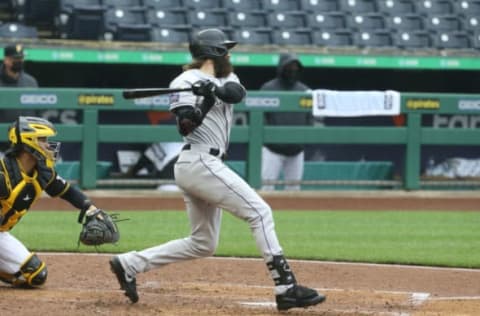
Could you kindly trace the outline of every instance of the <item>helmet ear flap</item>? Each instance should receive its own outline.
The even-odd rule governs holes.
[[[16,143],[17,146],[22,144],[22,142],[20,132],[20,118],[18,117],[15,124],[15,134],[17,142]]]

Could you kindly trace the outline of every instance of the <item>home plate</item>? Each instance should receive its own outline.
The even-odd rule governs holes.
[[[239,302],[239,304],[243,305],[252,306],[257,307],[255,306],[262,307],[276,307],[276,303],[274,302]]]

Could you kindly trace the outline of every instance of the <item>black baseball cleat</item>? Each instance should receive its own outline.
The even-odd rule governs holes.
[[[326,297],[313,289],[308,288],[300,285],[295,285],[288,289],[285,293],[280,295],[276,295],[277,310],[282,311],[287,310],[291,308],[302,307],[306,307],[315,305],[325,301]]]
[[[115,274],[120,285],[121,289],[125,291],[125,295],[129,298],[132,303],[136,303],[139,299],[136,288],[136,278],[132,278],[128,276],[122,266],[118,257],[114,256],[109,261],[112,272]]]

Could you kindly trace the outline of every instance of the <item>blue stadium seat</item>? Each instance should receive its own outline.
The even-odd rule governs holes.
[[[317,46],[326,47],[349,47],[353,46],[353,33],[349,30],[332,30],[330,31],[313,32],[313,44]]]
[[[420,30],[424,28],[424,17],[421,15],[413,13],[409,13],[405,14],[398,14],[390,16],[387,16],[385,20],[386,24],[386,28],[392,30],[396,32],[403,31],[411,31]]]
[[[471,42],[471,36],[467,32],[459,31],[453,31],[449,32],[445,30],[444,32],[440,32],[433,34],[433,46],[438,49],[469,49],[472,47]]]
[[[13,1],[14,9],[17,13],[17,17],[18,21],[22,22],[29,25],[54,25],[54,14],[57,10],[58,6],[58,0],[23,0],[21,1]]]
[[[267,26],[266,17],[266,13],[259,11],[242,11],[236,10],[238,11],[229,12],[228,17],[229,24],[232,28],[241,27],[263,27]]]
[[[151,37],[152,27],[147,24],[118,24],[115,30],[113,39],[116,41],[130,41],[143,42],[147,42],[151,41]]]
[[[458,31],[462,29],[463,25],[462,20],[459,19],[457,15],[450,14],[446,15],[430,15],[425,18],[425,28],[432,32],[454,31]]]
[[[223,0],[223,7],[229,11],[229,12],[234,11],[242,12],[249,11],[262,10],[261,1],[257,0]]]
[[[275,11],[279,12],[292,11],[296,11],[301,9],[299,5],[299,4],[298,0],[258,0],[263,3],[262,4],[263,9],[267,11]]]
[[[355,46],[363,48],[372,47],[392,47],[394,46],[392,37],[390,32],[386,30],[365,30],[354,33],[353,42]]]
[[[183,6],[187,8],[195,10],[204,9],[212,9],[221,8],[222,6],[221,1],[219,0],[183,0]]]
[[[285,45],[312,45],[312,32],[307,29],[288,29],[277,29],[273,30],[272,35],[272,43],[275,44],[284,46]]]
[[[416,3],[416,12],[419,13],[426,15],[434,15],[432,14],[439,15],[450,14],[454,13],[454,8],[452,3],[448,0],[422,0],[417,2]]]
[[[460,15],[469,16],[480,16],[480,0],[456,0],[458,1],[454,1],[454,8],[456,13]]]
[[[480,31],[477,31],[473,34],[472,39],[472,47],[477,50],[480,50]]]
[[[143,7],[143,3],[142,0],[102,0],[102,4],[108,9],[117,8],[121,8],[138,9]]]
[[[0,27],[0,38],[38,38],[38,31],[37,31],[36,27],[30,26],[25,25],[21,23],[10,22],[10,23],[1,24]]]
[[[146,16],[146,23],[150,24],[157,27],[165,26],[182,25],[187,25],[188,23],[187,14],[186,10],[178,8],[179,9],[165,9],[159,8],[155,9],[151,8],[153,9],[148,10]]]
[[[376,5],[377,7],[377,11],[389,15],[401,15],[409,13],[415,13],[416,9],[414,0],[377,0]]]
[[[343,11],[353,13],[363,13],[376,12],[377,10],[376,0],[339,0],[340,2],[340,7]]]
[[[216,9],[199,9],[197,10],[192,10],[187,13],[188,19],[188,23],[194,27],[227,27],[227,16],[225,11]]]
[[[346,19],[347,15],[343,12],[339,11],[332,12],[318,12],[309,14],[307,20],[307,26],[315,30],[328,30],[343,29],[347,27],[347,23]]]
[[[283,12],[271,12],[267,17],[267,23],[269,27],[276,28],[301,28],[306,26],[306,14],[301,11],[287,11]]]
[[[104,15],[104,40],[143,41],[150,37],[151,33],[151,25],[146,23],[145,11],[141,10],[125,8],[110,8],[112,9],[107,9]]]
[[[191,28],[181,27],[153,27],[151,33],[151,40],[155,42],[172,43],[176,44],[181,43],[188,43],[190,40]]]
[[[100,6],[76,6],[76,5],[70,8],[66,8],[71,12],[65,12],[60,14],[61,21],[58,27],[61,38],[89,40],[98,40],[103,37],[104,25],[104,8]]]
[[[353,29],[360,30],[370,30],[385,29],[385,22],[384,17],[381,13],[355,13],[347,17],[347,26]]]
[[[236,41],[242,44],[259,45],[267,45],[272,44],[272,30],[268,28],[234,28],[232,32],[232,38]]]
[[[470,16],[465,16],[463,19],[463,26],[464,30],[471,32],[469,33],[474,33],[478,31],[480,31],[480,15],[475,14]]]
[[[182,0],[143,0],[143,5],[149,10],[170,9],[182,8],[183,4]]]
[[[428,31],[419,30],[415,31],[405,31],[399,32],[394,34],[394,46],[404,49],[427,49],[432,47],[432,42],[430,34]]]
[[[324,13],[336,11],[340,11],[340,7],[337,0],[301,0],[300,3],[300,9],[307,12],[317,13],[318,12],[324,12]]]

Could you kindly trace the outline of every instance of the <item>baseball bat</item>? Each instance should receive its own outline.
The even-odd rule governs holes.
[[[191,88],[142,88],[138,89],[128,89],[124,90],[122,94],[124,99],[133,99],[149,97],[166,94],[185,91],[190,91],[193,89]]]

